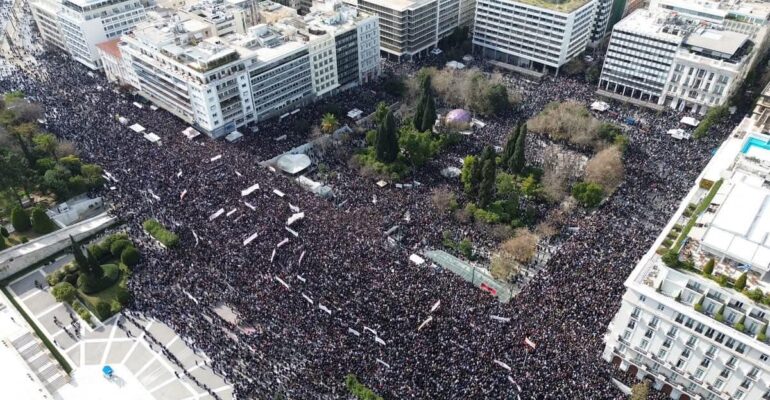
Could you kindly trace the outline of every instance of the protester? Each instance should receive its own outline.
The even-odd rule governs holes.
[[[105,196],[144,255],[129,281],[134,302],[125,316],[130,322],[139,316],[155,317],[175,329],[188,344],[211,359],[209,367],[234,385],[238,398],[345,399],[344,376],[351,373],[384,398],[415,399],[441,398],[606,399],[625,398],[610,381],[614,369],[600,358],[604,335],[624,292],[623,281],[659,232],[710,156],[709,150],[728,134],[736,121],[726,121],[702,142],[676,142],[664,134],[679,114],[632,109],[633,116],[644,124],[626,128],[630,143],[625,156],[626,180],[597,213],[572,215],[558,238],[559,248],[540,274],[506,305],[449,272],[407,262],[411,252],[441,247],[441,233],[452,221],[429,205],[430,188],[441,182],[433,164],[418,176],[424,185],[413,190],[379,189],[369,181],[348,173],[334,182],[336,199],[330,202],[301,189],[289,179],[257,164],[307,140],[307,132],[291,132],[293,119],[319,121],[325,105],[308,106],[287,120],[259,123],[259,131],[237,145],[201,138],[189,141],[180,133],[188,126],[167,112],[135,107],[133,96],[111,89],[101,74],[94,74],[58,51],[37,52],[28,40],[2,56],[15,66],[0,81],[0,92],[20,90],[45,108],[46,129],[78,144],[83,160],[101,165],[111,178],[98,194]],[[501,145],[514,125],[540,111],[550,101],[572,100],[587,104],[595,99],[594,86],[567,78],[549,78],[536,83],[506,75],[506,86],[523,94],[524,104],[488,121],[473,140],[453,150],[458,158],[486,144]],[[333,98],[345,111],[355,107],[370,113],[379,100],[393,101],[374,83]],[[180,248],[164,250],[142,230],[142,221],[152,217],[181,236]],[[118,115],[161,136],[162,145],[153,144],[118,122]],[[399,246],[389,247],[382,232],[399,224],[402,236]],[[238,314],[237,324],[225,321],[211,310],[225,304]],[[387,69],[414,75],[419,64],[384,65]],[[299,211],[305,216],[288,228],[287,219]],[[261,188],[243,198],[240,191],[256,184]],[[625,115],[600,118],[622,122]],[[430,315],[433,319],[422,329],[417,329]],[[170,355],[152,336],[149,340]],[[226,213],[209,220],[221,208]],[[504,323],[490,316],[511,318]],[[142,328],[121,324],[134,332]]]

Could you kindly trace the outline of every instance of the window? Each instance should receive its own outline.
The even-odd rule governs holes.
[[[727,366],[732,367],[734,367],[737,361],[737,359],[735,356],[731,356],[727,362]]]
[[[712,345],[711,345],[709,349],[706,353],[706,356],[709,357],[713,358],[716,354],[717,350],[716,346]]]
[[[719,390],[721,390],[722,386],[724,385],[724,381],[721,379],[716,379],[716,380],[714,383],[714,387]]]
[[[705,372],[703,369],[699,368],[695,371],[694,378],[700,381],[705,373]]]
[[[689,348],[685,348],[682,352],[681,356],[684,358],[689,358],[691,354],[691,350]]]
[[[739,342],[735,350],[739,353],[742,354],[744,353],[746,349],[746,345],[742,343]]]
[[[649,328],[648,329],[645,333],[645,337],[650,338],[652,338],[654,334],[654,333],[653,329]]]
[[[678,331],[678,328],[672,326],[668,332],[667,335],[670,337],[675,338]]]
[[[665,348],[670,348],[672,344],[672,343],[671,339],[668,338],[667,337],[662,345]]]
[[[662,304],[658,304],[657,309],[661,311],[665,310],[665,308]]]
[[[687,342],[686,345],[691,348],[695,346],[697,342],[697,338],[694,336],[690,336],[690,337]]]
[[[746,389],[749,389],[752,383],[752,381],[747,378],[741,383],[741,385],[740,386]]]
[[[685,316],[683,314],[679,313],[678,314],[675,320],[678,323],[682,324],[684,320]]]
[[[759,357],[761,361],[766,361],[764,362],[768,361],[768,356],[765,354],[761,354],[763,355],[759,355],[761,356]]]
[[[645,302],[646,300],[646,296],[642,295],[640,295],[639,299],[641,302]],[[635,316],[638,316],[638,310],[640,309],[636,308],[635,311],[637,315]]]
[[[735,339],[731,338],[730,338],[726,341],[725,346],[731,349],[734,347],[736,342]]]
[[[686,362],[686,360],[681,358],[677,361],[676,368],[679,369],[683,369],[684,366]]]
[[[658,356],[659,359],[664,360],[667,355],[667,350],[663,349],[660,349],[657,356]]]
[[[649,344],[649,341],[645,339],[642,339],[641,343],[640,341],[640,348],[644,350],[646,350]]]
[[[711,360],[707,358],[704,358],[701,363],[701,366],[705,368],[708,368],[710,366],[711,362]]]
[[[654,328],[657,327],[657,326],[659,322],[659,318],[656,316],[654,316],[651,321],[650,320],[649,326]]]
[[[742,390],[738,389],[734,394],[733,398],[734,397],[737,400],[741,400],[743,397],[745,393]]]

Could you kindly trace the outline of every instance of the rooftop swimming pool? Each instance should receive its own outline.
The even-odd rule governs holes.
[[[760,159],[764,161],[770,161],[770,142],[761,139],[756,137],[750,137],[743,146],[741,150],[742,153],[750,157],[754,157]]]

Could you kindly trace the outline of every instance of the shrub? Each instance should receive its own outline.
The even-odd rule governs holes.
[[[86,309],[85,308],[81,308],[81,309],[77,311],[77,313],[81,319],[90,324],[91,322],[91,316],[90,312]]]
[[[60,282],[55,285],[52,290],[52,294],[58,302],[63,302],[70,303],[74,299],[76,294],[76,290],[74,286],[67,282]]]
[[[711,275],[713,272],[714,266],[716,261],[712,258],[713,259],[709,259],[707,263],[703,266],[702,273],[705,275]]]
[[[131,246],[124,249],[121,254],[121,262],[127,266],[131,267],[137,264],[139,260],[140,256],[139,252],[132,246]]]
[[[3,227],[0,227],[0,235],[6,238],[9,237],[9,233],[5,226],[1,226]]]
[[[23,243],[27,243],[29,240],[27,236],[21,236],[20,240],[22,244]]]
[[[758,332],[757,336],[756,337],[758,341],[763,342],[767,341],[766,331],[768,326],[767,323],[764,323]]]
[[[601,186],[595,183],[580,182],[574,185],[572,191],[572,196],[583,206],[587,208],[593,208],[599,205],[603,198],[604,192]]]
[[[99,301],[95,306],[95,310],[100,319],[104,320],[110,316],[111,306],[110,304],[104,301]]]
[[[357,377],[352,374],[348,374],[345,378],[345,383],[348,390],[353,396],[359,400],[383,400],[383,398],[377,395],[370,389],[358,381]]]
[[[728,277],[722,274],[717,274],[714,279],[720,286],[724,287],[727,285],[728,281]]]
[[[101,266],[103,272],[102,277],[95,279],[84,274],[80,274],[77,281],[78,288],[86,294],[91,294],[96,293],[109,287],[119,279],[120,271],[117,265],[113,264],[105,264]]]
[[[166,247],[171,248],[177,246],[179,242],[178,236],[172,232],[169,231],[160,224],[157,220],[153,219],[148,219],[143,224],[144,229],[152,236]]]
[[[98,244],[92,244],[87,247],[88,252],[89,252],[93,255],[96,260],[100,261],[104,261],[110,254],[106,248]]]
[[[122,305],[116,300],[112,300],[110,304],[110,311],[111,315],[113,315],[119,313],[122,309]]]
[[[123,232],[119,232],[119,233],[112,234],[106,237],[101,241],[100,245],[106,249],[110,249],[112,243],[118,240],[128,240],[129,238],[127,233]]]
[[[30,220],[33,231],[39,234],[44,234],[49,233],[56,230],[56,226],[46,213],[42,208],[36,207],[32,211]]]
[[[734,286],[735,290],[741,291],[745,288],[747,279],[747,275],[746,273],[742,273],[736,280]]]
[[[126,305],[129,303],[130,299],[130,292],[125,287],[121,286],[119,286],[116,291],[116,292],[115,296],[117,301],[122,305]]]
[[[458,245],[458,249],[465,258],[471,259],[473,255],[473,247],[472,242],[468,239],[466,238],[461,241],[460,241]]]
[[[679,268],[683,265],[679,259],[679,254],[672,250],[668,250],[661,258],[662,262],[667,266],[671,268]]]
[[[748,297],[752,299],[753,301],[758,302],[762,300],[763,294],[762,290],[759,288],[755,288],[755,289],[748,291],[750,290],[744,290],[744,294]]]
[[[0,251],[4,250],[4,249],[8,248],[5,237],[1,236],[0,237]]]
[[[702,304],[698,303],[694,305],[694,307],[695,311],[700,312],[702,312],[703,308]]]
[[[128,240],[122,239],[114,241],[109,247],[110,251],[110,252],[113,256],[117,256],[121,255],[123,250],[128,247],[132,247],[132,243]]]
[[[31,225],[30,221],[29,216],[25,210],[18,206],[12,209],[11,216],[11,221],[12,225],[17,232],[23,232],[29,229]]]

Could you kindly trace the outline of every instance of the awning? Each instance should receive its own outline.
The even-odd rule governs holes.
[[[244,136],[237,130],[225,136],[225,140],[226,140],[231,143],[233,143],[241,139]]]
[[[146,130],[144,127],[138,124],[134,124],[129,127],[129,129],[130,129],[137,133],[141,133]]]
[[[277,161],[277,167],[287,173],[293,175],[298,173],[308,168],[311,164],[311,160],[307,155],[303,154],[288,154],[280,157]]]

